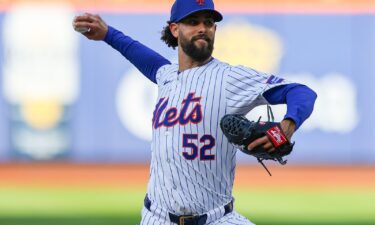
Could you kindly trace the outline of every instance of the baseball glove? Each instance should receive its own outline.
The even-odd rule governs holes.
[[[272,160],[277,161],[281,164],[284,165],[288,162],[282,158],[291,153],[294,143],[290,143],[286,137],[280,126],[280,123],[270,122],[261,122],[259,118],[258,122],[250,121],[243,116],[235,114],[228,114],[221,119],[220,126],[225,136],[227,137],[228,141],[237,147],[243,152],[249,155],[256,157],[258,161],[267,171],[271,176],[271,174],[265,165],[264,166],[263,160]],[[267,152],[262,146],[258,146],[252,150],[248,150],[247,147],[250,143],[259,138],[265,136],[266,134],[274,146],[275,151],[271,152]]]

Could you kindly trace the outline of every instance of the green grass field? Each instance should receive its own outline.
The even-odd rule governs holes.
[[[145,187],[128,189],[120,188],[42,188],[0,187],[0,225],[121,225],[134,225],[139,223],[142,204],[145,191]],[[326,224],[337,225],[366,225],[375,224],[375,190],[360,190],[338,187],[337,190],[303,190],[299,189],[293,190],[282,190],[272,189],[268,190],[244,189],[236,189],[234,193],[236,210],[246,216],[256,224],[279,225],[322,225]]]

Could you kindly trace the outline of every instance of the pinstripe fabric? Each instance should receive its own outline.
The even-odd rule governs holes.
[[[266,99],[262,96],[262,92],[263,93],[271,88],[276,86],[290,83],[291,82],[282,79],[278,80],[281,82],[268,82],[270,78],[270,75],[263,73],[257,71],[243,66],[238,66],[236,67],[231,67],[227,77],[226,88],[225,86],[226,93],[226,97],[228,105],[228,113],[246,114],[255,107],[260,105],[267,104]]]
[[[267,103],[261,94],[271,87],[285,83],[285,81],[275,84],[268,84],[269,76],[248,68],[240,66],[234,67],[214,59],[205,65],[179,72],[176,64],[163,66],[158,71],[156,77],[158,88],[158,100],[154,111],[153,124],[153,138],[151,146],[152,153],[148,194],[151,204],[152,217],[158,217],[154,222],[147,222],[150,212],[143,212],[143,224],[168,224],[168,212],[179,215],[211,213],[208,222],[219,220],[224,214],[222,207],[232,200],[232,190],[235,173],[236,161],[236,149],[228,143],[219,126],[221,117],[229,113],[239,113],[244,114],[256,106]],[[233,212],[233,218],[237,218],[237,214]]]
[[[253,223],[246,218],[235,211],[231,212],[233,213],[228,214],[225,216],[214,222],[207,224],[210,225],[254,225],[254,223]]]

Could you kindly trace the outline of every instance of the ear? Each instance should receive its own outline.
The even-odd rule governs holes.
[[[178,38],[178,27],[179,27],[177,23],[171,23],[169,26],[170,30],[172,34],[175,38]]]

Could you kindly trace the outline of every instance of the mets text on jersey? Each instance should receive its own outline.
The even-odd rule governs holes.
[[[188,94],[188,95],[182,102],[182,108],[180,112],[178,112],[178,109],[174,107],[166,110],[167,104],[168,106],[168,98],[161,98],[157,104],[153,114],[153,118],[152,122],[154,130],[162,126],[168,127],[172,127],[178,123],[181,125],[185,125],[190,122],[196,124],[202,121],[202,107],[200,103],[202,97],[195,97],[195,93],[193,92]],[[193,104],[193,109],[188,113],[188,109],[191,104]],[[161,116],[165,110],[165,116],[161,121]]]

